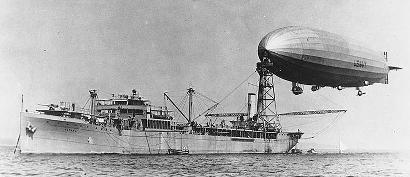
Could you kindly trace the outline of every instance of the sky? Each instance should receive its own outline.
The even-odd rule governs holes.
[[[37,104],[56,103],[60,101],[71,101],[83,105],[88,98],[88,89],[96,89],[109,93],[130,93],[133,88],[159,106],[163,102],[162,92],[167,91],[180,91],[192,86],[202,93],[216,100],[220,100],[253,72],[258,61],[257,46],[264,35],[280,27],[298,25],[315,28],[339,34],[361,42],[369,48],[389,52],[389,64],[405,68],[389,75],[390,85],[377,84],[364,88],[366,95],[357,98],[355,89],[338,90],[326,88],[312,94],[306,85],[304,94],[297,96],[291,95],[289,82],[276,78],[279,112],[296,111],[311,109],[336,108],[348,109],[347,113],[338,118],[337,123],[313,139],[300,141],[306,144],[312,143],[334,145],[341,139],[347,148],[371,150],[399,150],[410,149],[410,141],[404,141],[410,137],[410,120],[407,115],[410,97],[408,90],[409,63],[407,58],[410,54],[410,25],[408,21],[410,5],[409,1],[370,0],[356,1],[352,0],[286,1],[204,1],[200,0],[182,1],[92,1],[0,0],[0,110],[0,144],[14,145],[18,135],[18,123],[21,104],[21,94],[24,94],[24,108],[32,111],[38,108]],[[251,89],[247,83],[223,103],[227,111],[235,111],[244,100],[246,93]],[[303,128],[312,132],[322,130],[321,125]]]

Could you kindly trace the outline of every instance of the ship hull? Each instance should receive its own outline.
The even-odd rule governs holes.
[[[168,154],[172,150],[188,150],[190,154],[234,153],[288,153],[298,142],[299,138],[295,138],[292,133],[278,133],[276,139],[249,138],[239,137],[200,135],[188,131],[166,130],[124,130],[120,131],[112,127],[107,127],[89,124],[83,120],[49,115],[28,113],[21,113],[21,123],[20,138],[18,142],[18,149],[20,153],[82,153],[86,154],[91,153],[107,153],[130,154]]]

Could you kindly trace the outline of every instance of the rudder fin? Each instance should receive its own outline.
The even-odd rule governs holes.
[[[388,66],[390,72],[390,70],[397,70],[402,69],[404,68],[393,66]]]

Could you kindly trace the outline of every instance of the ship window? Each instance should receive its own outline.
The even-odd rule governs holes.
[[[138,100],[128,100],[128,104],[131,105],[142,105],[142,101]]]
[[[127,103],[127,101],[116,101],[115,100],[114,105],[126,105]]]
[[[138,115],[143,115],[144,114],[144,110],[134,110],[134,112]]]
[[[272,133],[267,133],[266,136],[267,139],[276,139],[276,134]]]
[[[147,126],[147,120],[145,119],[141,119],[143,128],[146,128]]]
[[[153,121],[151,120],[149,120],[149,125],[148,126],[149,128],[153,128]]]

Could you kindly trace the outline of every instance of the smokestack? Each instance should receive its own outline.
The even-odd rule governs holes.
[[[256,94],[254,93],[248,93],[248,104],[247,102],[248,106],[247,104],[248,108],[247,112],[248,116],[248,119],[251,119],[256,113],[256,108],[255,104],[256,100]]]

